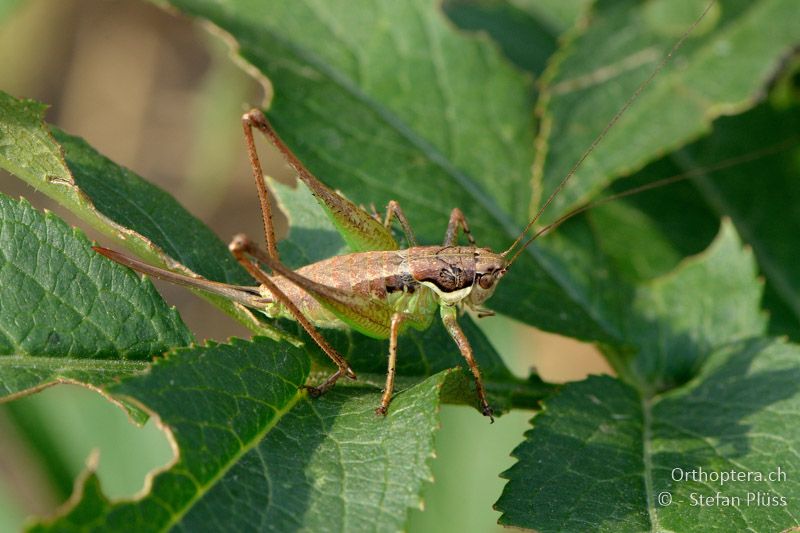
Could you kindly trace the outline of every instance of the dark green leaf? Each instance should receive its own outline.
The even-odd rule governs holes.
[[[719,215],[729,217],[744,241],[753,248],[761,272],[766,280],[765,304],[771,315],[771,331],[780,334],[800,332],[800,279],[797,274],[795,236],[800,232],[799,195],[796,177],[800,171],[800,108],[796,103],[780,108],[769,102],[737,117],[723,117],[715,122],[713,134],[648,167],[629,180],[622,180],[613,188],[617,193],[657,179],[693,171],[690,181],[628,198],[625,203],[615,202],[593,210],[591,217],[603,249],[627,275],[629,279],[646,279],[671,270],[681,258],[705,247],[716,230]],[[710,169],[705,172],[697,172],[698,167]],[[713,170],[726,162],[725,168]]]
[[[619,278],[600,244],[594,238],[592,229],[576,219],[558,234],[551,237],[547,245],[553,261],[558,261],[564,271],[587,287],[586,294],[591,294],[596,316],[607,322],[610,328],[618,332],[620,340],[612,344],[602,344],[601,349],[617,372],[628,381],[646,390],[661,390],[683,383],[697,372],[711,348],[736,339],[763,334],[766,326],[766,316],[759,309],[763,286],[756,279],[756,265],[751,251],[743,248],[730,223],[724,224],[714,244],[706,251],[685,261],[674,271],[659,278],[635,285]]]
[[[194,339],[174,310],[167,307],[150,282],[94,253],[85,237],[52,215],[39,213],[24,201],[14,201],[0,194],[0,395],[7,396],[60,381],[77,381],[97,385],[108,383],[118,376],[141,372],[146,365],[120,359],[148,360],[172,347],[188,344]]]
[[[554,35],[561,35],[572,28],[584,13],[592,4],[594,0],[507,0],[510,4],[521,10],[526,12],[533,18],[550,28],[550,32]]]
[[[637,347],[638,355],[632,363],[635,380],[651,390],[665,390],[687,381],[696,374],[713,348],[740,339],[765,334],[767,317],[759,308],[763,285],[756,280],[756,266],[751,251],[743,249],[730,223],[724,223],[719,236],[706,252],[687,261],[673,273],[639,286],[628,310],[631,314],[624,324],[625,337],[628,343]]]
[[[549,215],[555,216],[601,189],[614,177],[636,170],[662,153],[673,150],[706,132],[715,117],[752,106],[784,58],[799,41],[792,14],[796,8],[792,0],[763,0],[755,2],[720,1],[711,6],[707,15],[685,42],[674,61],[664,69],[586,161],[557,200]],[[683,3],[679,8],[666,0],[644,3],[617,0],[598,3],[586,32],[561,51],[546,74],[540,108],[545,117],[537,145],[542,147],[535,167],[535,179],[543,191],[551,191],[638,86],[653,70],[664,55],[709,3],[703,0]]]
[[[587,214],[593,228],[593,233],[604,253],[609,256],[617,271],[632,284],[665,274],[674,269],[683,258],[700,252],[708,246],[719,231],[720,217],[711,211],[703,198],[689,180],[638,194],[594,208]],[[670,155],[652,164],[628,179],[618,180],[611,189],[614,193],[623,193],[658,179],[679,175],[684,172],[675,166]]]
[[[155,364],[148,373],[109,388],[111,393],[159,414],[174,438],[181,455],[174,466],[154,478],[150,492],[137,501],[108,502],[92,475],[84,485],[83,497],[66,516],[35,528],[66,531],[91,527],[119,531],[152,531],[174,527],[192,531],[200,529],[260,529],[286,531],[304,528],[318,530],[328,528],[393,530],[401,529],[408,506],[418,506],[421,483],[431,477],[427,464],[432,455],[439,392],[449,373],[441,373],[397,395],[386,419],[374,415],[380,391],[335,390],[320,399],[310,400],[300,388],[308,373],[308,359],[302,351],[264,339],[180,350]]]
[[[719,237],[708,251],[683,263],[675,272],[637,287],[628,306],[629,321],[624,328],[631,352],[605,350],[623,378],[636,387],[611,378],[594,378],[569,386],[545,404],[544,413],[534,419],[535,427],[514,453],[520,462],[504,474],[510,480],[496,506],[504,513],[500,523],[544,531],[579,529],[582,523],[602,531],[693,530],[701,522],[704,530],[779,530],[789,526],[794,515],[792,499],[799,487],[796,480],[783,483],[752,482],[727,485],[676,481],[670,477],[674,468],[688,470],[762,472],[800,468],[792,446],[800,403],[798,347],[762,338],[767,321],[758,306],[762,285],[755,279],[755,264],[750,250],[743,250],[729,223],[725,223]],[[787,500],[789,507],[776,509],[757,505],[721,505],[712,516],[691,501],[693,497],[723,495],[744,497],[762,491]],[[666,490],[674,500],[672,506],[659,505],[657,497]]]
[[[566,386],[561,393],[545,403],[546,410],[534,419],[535,428],[526,434],[526,440],[511,454],[520,461],[501,476],[510,479],[495,507],[502,513],[500,524],[546,531],[581,530],[587,526],[596,531],[633,531],[652,530],[648,518],[648,503],[643,476],[645,459],[642,454],[643,422],[640,400],[635,390],[609,377],[593,377],[583,382]]]
[[[544,531],[582,530],[588,526],[595,531],[733,531],[779,531],[797,524],[799,482],[790,475],[800,467],[793,445],[800,436],[800,397],[798,391],[800,347],[759,339],[735,344],[713,353],[703,373],[681,389],[648,400],[641,398],[634,389],[611,378],[599,377],[568,386],[547,404],[545,411],[534,419],[535,427],[513,454],[520,461],[503,475],[510,480],[496,507],[504,513],[500,523]],[[751,478],[724,484],[717,476],[733,471]],[[682,478],[680,472],[701,472],[717,478]],[[712,507],[697,505],[698,497],[711,498],[718,503]],[[786,477],[769,480],[765,477],[781,469]],[[718,494],[723,498],[740,497],[739,503],[716,499]],[[665,498],[671,498],[671,505],[664,505]]]
[[[446,0],[442,5],[448,17],[462,29],[474,31],[484,31],[497,42],[505,56],[522,69],[530,72],[537,76],[544,70],[547,60],[557,48],[556,39],[558,35],[543,15],[535,17],[511,3],[504,0]]]
[[[787,326],[771,328],[778,334],[800,329],[800,272],[797,268],[797,254],[796,237],[800,231],[800,189],[797,178],[800,166],[800,105],[779,111],[765,104],[750,113],[721,121],[719,133],[676,154],[674,158],[679,168],[702,166],[758,148],[784,148],[779,152],[729,169],[719,175],[701,175],[694,178],[694,183],[716,213],[729,217],[744,241],[753,248],[761,270],[768,283],[766,305]]]
[[[246,273],[235,261],[219,238],[163,191],[97,153],[82,140],[57,130],[51,131],[43,122],[44,105],[30,100],[18,100],[0,91],[0,167],[9,171],[52,198],[100,231],[122,240],[128,248],[147,260],[187,273],[186,267],[211,279],[237,283],[252,283]],[[213,299],[215,303],[251,328],[256,325],[251,315],[221,299]]]

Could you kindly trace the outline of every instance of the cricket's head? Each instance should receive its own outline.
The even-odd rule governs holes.
[[[441,302],[450,305],[464,305],[476,309],[493,294],[498,280],[506,273],[507,259],[486,248],[477,248],[473,246],[430,246],[414,248],[415,252],[408,257],[408,266],[413,278],[421,284],[433,290],[438,296]]]
[[[475,256],[475,276],[471,291],[468,297],[468,304],[473,308],[477,308],[492,296],[500,279],[504,276],[507,270],[508,262],[504,256],[493,252],[489,248],[476,249]]]

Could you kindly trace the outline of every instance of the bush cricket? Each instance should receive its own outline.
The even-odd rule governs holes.
[[[508,249],[499,253],[477,246],[464,215],[458,207],[452,210],[442,245],[420,246],[398,201],[390,201],[383,219],[376,213],[369,213],[320,182],[285,145],[262,112],[254,109],[242,117],[245,140],[261,209],[266,245],[265,251],[244,235],[235,236],[229,246],[230,251],[260,285],[256,287],[235,286],[180,274],[152,266],[109,249],[96,247],[96,251],[121,264],[153,277],[214,293],[264,313],[271,318],[287,318],[297,321],[336,365],[337,370],[318,386],[306,386],[311,396],[318,396],[332,387],[343,376],[355,380],[356,375],[342,356],[326,341],[316,328],[350,328],[370,337],[389,340],[388,367],[385,385],[376,413],[385,416],[393,394],[398,335],[407,328],[426,329],[431,325],[437,310],[444,325],[472,371],[481,412],[493,422],[493,412],[486,398],[480,371],[473,357],[472,349],[456,318],[468,307],[481,317],[495,314],[482,306],[521,253],[537,238],[592,205],[573,210],[525,238],[543,213],[588,156],[666,64],[714,4],[712,0],[589,146]],[[276,146],[326,212],[354,253],[333,257],[293,270],[282,263],[277,249],[269,198],[254,140],[254,127]],[[685,177],[678,176],[606,198],[601,203]],[[409,246],[401,250],[391,231],[396,218]],[[467,238],[468,245],[459,245],[459,232]],[[272,271],[269,275],[261,265]]]

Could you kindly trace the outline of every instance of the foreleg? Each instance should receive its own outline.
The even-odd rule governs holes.
[[[466,360],[474,377],[476,385],[476,390],[481,406],[483,415],[489,417],[492,423],[494,422],[493,411],[487,402],[479,368],[473,357],[472,348],[467,338],[464,334],[457,321],[457,311],[455,306],[449,305],[440,305],[440,314],[445,327],[457,345],[462,355]]]

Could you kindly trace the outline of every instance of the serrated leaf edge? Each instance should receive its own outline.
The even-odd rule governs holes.
[[[159,475],[172,469],[181,458],[180,448],[170,427],[162,421],[159,414],[134,397],[126,394],[113,394],[106,391],[98,391],[113,403],[124,408],[124,402],[128,402],[149,416],[164,434],[173,453],[172,459],[166,464],[147,473],[141,490],[131,497],[109,498],[101,491],[101,497],[112,506],[121,503],[134,503],[142,500],[150,494],[154,480]],[[261,442],[265,437],[299,401],[308,396],[304,390],[299,390],[281,409],[277,409],[273,417],[251,440],[247,445],[240,448],[206,484],[195,484],[197,489],[193,496],[184,504],[181,513],[171,514],[170,521],[161,527],[160,531],[167,531],[177,524],[201,497],[218,482],[242,456]],[[75,488],[70,498],[51,515],[38,523],[53,523],[67,515],[82,501],[85,483],[95,473],[98,454],[93,452],[87,460],[87,467],[76,480]],[[175,348],[169,351],[149,365],[144,373],[151,372],[155,366],[171,363],[170,357],[185,351],[190,351],[205,347],[213,347],[224,343],[209,340],[202,344]],[[252,341],[236,338],[230,338],[228,344],[232,346],[239,344],[252,344]]]
[[[26,105],[36,104],[38,128],[57,149],[56,158],[65,172],[65,176],[40,176],[18,169],[13,172],[16,176],[55,201],[87,223],[96,230],[120,242],[128,249],[137,255],[166,268],[190,276],[198,276],[191,269],[172,258],[151,240],[143,235],[112,220],[96,208],[90,197],[79,188],[66,161],[63,146],[55,139],[48,124],[44,119],[44,112],[49,106],[32,99],[19,99],[7,94],[10,99]],[[277,340],[283,340],[283,333],[255,317],[252,311],[245,307],[194,289],[189,289],[201,298],[205,299],[231,316],[254,333],[264,335]],[[123,171],[135,174],[126,167],[111,162]],[[66,188],[66,192],[57,192],[58,186]],[[108,158],[97,152],[99,157]],[[41,186],[45,184],[54,186]]]

